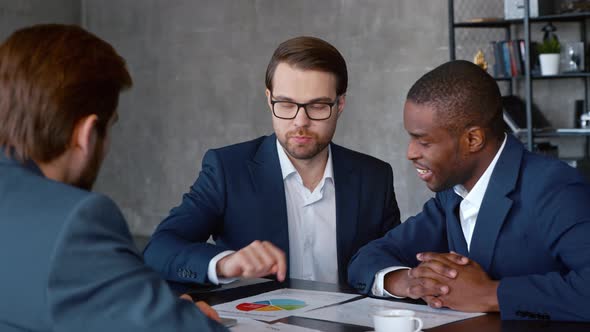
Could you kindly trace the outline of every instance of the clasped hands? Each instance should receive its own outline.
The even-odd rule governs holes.
[[[456,310],[468,312],[498,312],[497,289],[499,282],[491,279],[478,263],[454,252],[444,253],[425,252],[417,254],[417,259],[421,262],[418,266],[408,270],[399,270],[386,274],[384,282],[384,288],[393,295],[416,299],[421,298],[430,306],[436,308],[446,307]]]

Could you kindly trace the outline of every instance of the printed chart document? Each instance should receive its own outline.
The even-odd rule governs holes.
[[[378,311],[389,309],[407,309],[415,311],[417,317],[421,318],[424,324],[423,328],[427,329],[457,321],[479,316],[484,315],[484,313],[467,313],[455,311],[448,309],[436,309],[423,305],[412,304],[369,298],[364,298],[357,301],[348,302],[341,305],[332,306],[302,313],[297,313],[296,316],[315,319],[331,321],[373,327],[372,315]]]
[[[247,332],[258,331],[265,332],[263,331],[276,332],[319,332],[319,331],[298,326],[281,323],[270,324],[246,318],[237,318],[237,325],[229,329],[233,332]]]
[[[357,294],[350,294],[285,288],[230,302],[217,305],[213,307],[218,312],[220,316],[249,318],[268,322],[294,315],[315,309],[349,300],[360,295]]]

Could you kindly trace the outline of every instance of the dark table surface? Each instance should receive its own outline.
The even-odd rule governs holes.
[[[188,292],[195,300],[203,300],[212,305],[223,303],[263,293],[282,288],[288,288],[348,293],[356,293],[350,287],[343,285],[338,285],[293,279],[281,283],[273,281],[224,290],[218,289],[195,288],[190,286],[176,284],[172,287],[180,293]],[[590,323],[559,322],[547,321],[501,321],[499,314],[489,314],[482,316],[449,324],[426,330],[434,332],[474,332],[494,332],[533,331],[537,332],[590,331]],[[369,327],[297,317],[289,317],[276,321],[328,332],[359,332],[373,330]]]

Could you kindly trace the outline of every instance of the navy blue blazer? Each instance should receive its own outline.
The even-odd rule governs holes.
[[[376,273],[381,269],[392,266],[417,267],[416,254],[420,252],[448,252],[452,250],[464,255],[479,263],[492,279],[501,280],[497,293],[502,319],[542,319],[590,321],[590,306],[585,304],[590,295],[590,195],[590,187],[577,171],[561,161],[544,157],[525,150],[520,142],[509,135],[504,149],[494,169],[479,212],[470,247],[468,251],[460,223],[454,212],[460,204],[460,197],[451,189],[438,193],[424,205],[423,211],[405,222],[382,238],[374,241],[362,248],[352,260],[349,267],[349,283],[364,294],[369,293]]]
[[[183,196],[183,200],[157,228],[144,252],[145,261],[168,280],[180,282],[208,282],[207,269],[210,260],[223,250],[239,250],[255,240],[267,240],[281,248],[289,258],[289,242],[285,191],[276,144],[275,134],[250,141],[218,149],[209,150],[204,157],[200,174],[190,191]],[[399,210],[394,196],[392,171],[389,164],[372,157],[331,144],[336,197],[336,219],[339,278],[340,282],[346,283],[346,269],[350,258],[362,246],[372,240],[382,236],[393,227],[399,224]],[[211,234],[216,245],[205,243]]]
[[[207,318],[190,302],[178,299],[159,275],[144,265],[141,255],[134,246],[125,221],[116,205],[105,196],[78,189],[46,178],[33,163],[23,165],[6,157],[0,148],[0,260],[2,267],[0,274],[0,332],[21,331],[78,331],[93,332],[118,331],[228,331],[220,325]]]

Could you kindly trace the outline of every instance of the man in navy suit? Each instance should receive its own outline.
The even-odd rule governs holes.
[[[120,92],[131,86],[131,79],[124,61],[110,45],[79,27],[62,25],[40,25],[15,31],[0,47],[0,234],[2,270],[0,276],[0,330],[4,332],[15,331],[81,331],[92,332],[115,331],[227,331],[224,327],[205,316],[193,303],[175,296],[158,274],[145,265],[140,254],[134,246],[126,223],[119,209],[109,198],[90,191],[108,147],[111,127],[117,119],[116,109]],[[217,317],[213,310],[202,303],[198,306],[212,317]]]
[[[225,283],[241,277],[256,277],[275,273],[279,281],[288,276],[294,278],[334,283],[346,281],[346,267],[353,254],[366,243],[382,236],[399,222],[399,213],[393,189],[393,177],[390,164],[331,143],[338,120],[344,109],[347,84],[346,63],[338,50],[323,40],[311,37],[297,37],[284,42],[275,50],[266,72],[266,96],[275,134],[243,143],[208,151],[204,156],[200,175],[183,200],[158,227],[144,253],[145,261],[169,280],[184,282],[198,282]],[[211,235],[216,244],[206,243]]]
[[[547,158],[527,151],[517,139],[504,133],[500,92],[494,79],[474,64],[466,61],[452,61],[436,68],[419,79],[409,91],[404,110],[404,125],[410,136],[407,157],[413,162],[419,176],[436,195],[425,204],[422,212],[361,249],[351,262],[349,268],[349,283],[363,293],[379,296],[422,298],[433,307],[445,307],[465,311],[500,312],[502,319],[590,320],[590,308],[584,304],[590,294],[590,215],[588,211],[590,187],[573,168],[558,160]]]

